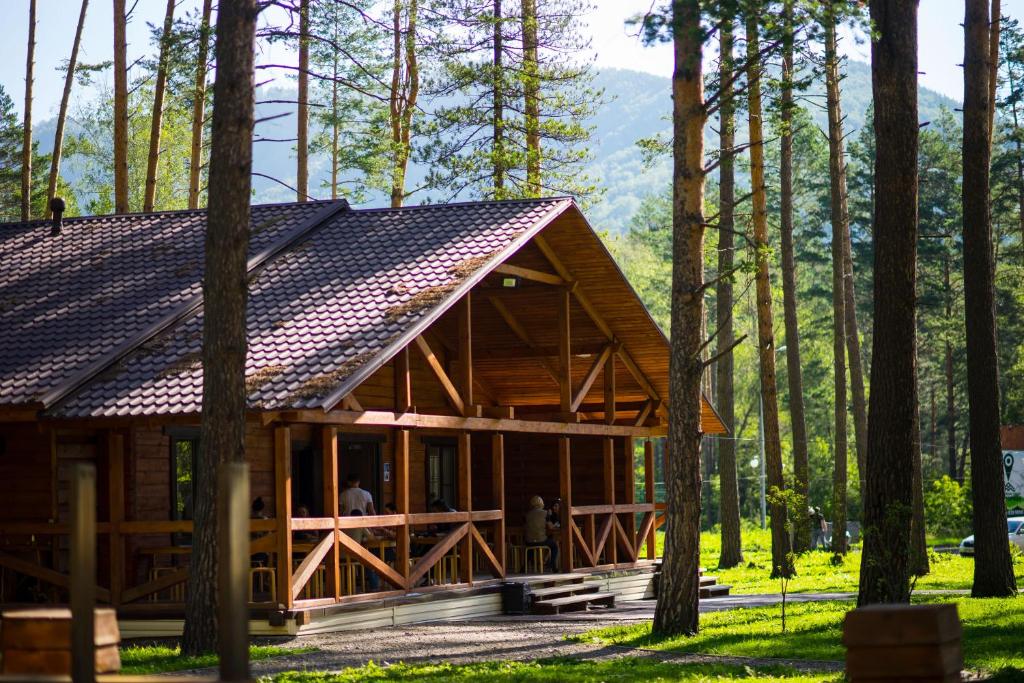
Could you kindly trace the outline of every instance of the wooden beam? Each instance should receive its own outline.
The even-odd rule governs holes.
[[[604,420],[606,424],[615,424],[617,407],[616,384],[615,370],[617,353],[612,353],[606,360],[604,371]]]
[[[577,390],[575,396],[571,402],[570,411],[577,412],[595,382],[598,375],[606,365],[608,359],[613,353],[615,347],[609,343],[594,361],[590,369]]]
[[[467,292],[458,304],[457,316],[458,334],[458,387],[464,404],[462,414],[467,416],[471,415],[474,403],[473,355],[472,328],[472,292]]]
[[[557,358],[559,354],[559,349],[557,345],[513,346],[501,346],[483,347],[478,344],[474,344],[474,357],[478,360],[546,359],[552,360]],[[593,356],[601,354],[608,344],[607,342],[574,344],[573,355],[578,358],[584,356]]]
[[[321,563],[335,546],[338,541],[338,533],[336,529],[319,541],[312,551],[305,556],[296,569],[292,579],[290,590],[293,601],[298,599],[306,585],[312,577]]]
[[[275,497],[275,520],[277,524],[277,596],[286,609],[291,609],[294,601],[291,590],[292,582],[292,551],[293,539],[291,531],[291,446],[290,427],[281,426],[274,429]]]
[[[614,507],[616,500],[615,457],[615,439],[606,437],[602,442],[603,460],[603,472],[604,502]],[[611,563],[616,563],[616,547],[614,537],[615,530],[611,522],[612,513],[608,518],[608,524],[607,531],[602,530],[602,537],[609,532],[614,536],[608,553]]]
[[[623,503],[628,506],[636,503],[635,474],[635,456],[634,439],[627,436],[624,440],[624,463],[623,468],[624,498]],[[631,554],[631,561],[636,561],[635,543],[636,535],[636,515],[631,512],[627,516],[625,525],[621,525],[617,515],[616,520],[619,532],[624,530],[625,539],[634,550]]]
[[[567,283],[563,278],[557,275],[525,267],[505,263],[499,265],[492,271],[504,275],[514,276],[533,281],[553,285],[563,285]]]
[[[360,563],[374,571],[398,588],[409,588],[406,579],[393,568],[388,565],[368,549],[363,546],[350,536],[339,530],[336,534],[339,545],[343,547],[346,552],[356,558]]]
[[[578,548],[589,563],[589,566],[593,567],[597,565],[596,557],[592,552],[579,528],[570,516],[570,524],[573,536],[578,544]]]
[[[364,409],[359,401],[358,401],[353,392],[351,392],[342,399],[342,408],[349,410],[361,411]]]
[[[559,344],[559,387],[560,407],[563,412],[573,412],[572,405],[573,395],[572,397],[571,350],[570,293],[567,287],[558,291],[557,320],[557,328]]]
[[[111,603],[115,606],[120,605],[125,573],[124,541],[119,528],[125,517],[125,483],[124,436],[121,432],[108,431],[107,436],[109,513],[110,529],[109,543],[110,551],[110,585]]]
[[[443,387],[449,400],[458,413],[465,415],[466,405],[455,386],[445,371],[440,359],[436,356],[422,334],[414,338],[417,347],[423,355],[431,369]]]
[[[472,457],[470,432],[462,432],[457,436],[458,460],[457,466],[458,480],[458,508],[467,512],[472,512],[472,474],[471,465]],[[459,567],[463,582],[469,584],[473,583],[473,535],[467,532],[460,544],[460,550]],[[471,523],[470,528],[474,528]]]
[[[638,414],[634,422],[635,426],[643,426],[650,416],[654,411],[656,407],[655,401],[650,399],[644,403],[644,406]]]
[[[394,433],[394,461],[395,475],[394,492],[397,511],[404,519],[403,525],[396,530],[396,567],[408,583],[409,569],[410,547],[409,525],[410,477],[409,461],[410,457],[410,431],[406,429],[397,429]]]
[[[408,579],[410,587],[417,582],[424,575],[469,532],[470,523],[466,522],[449,532],[440,543],[435,544],[425,555],[421,557],[411,571]]]
[[[572,522],[571,510],[572,504],[571,463],[570,439],[564,436],[558,439],[558,457],[559,487],[561,502],[560,537],[560,549],[562,570],[567,573],[571,573],[573,569]]]
[[[491,296],[488,299],[492,305],[513,332],[524,344],[531,349],[537,350],[542,348],[537,345],[518,319],[499,298]],[[560,373],[557,365],[556,365],[545,355],[540,357],[540,362],[555,382],[559,383]]]
[[[646,502],[654,505],[656,496],[655,477],[654,443],[649,439],[645,441],[644,449],[645,455],[645,486]],[[646,526],[647,544],[647,559],[654,560],[656,555],[656,535],[653,523],[655,515],[651,512],[650,517],[650,525]]]
[[[351,425],[419,429],[486,431],[585,436],[634,436],[638,437],[665,436],[666,430],[665,426],[639,427],[628,425],[610,425],[594,423],[562,423],[500,418],[472,417],[415,413],[399,413],[371,410],[362,412],[338,410],[326,412],[318,410],[287,411],[281,415],[289,422],[316,424]]]
[[[506,534],[504,513],[505,509],[504,442],[504,434],[496,433],[491,436],[492,482],[492,505],[502,512],[502,516],[494,525],[495,532],[494,536],[495,542],[494,554],[502,577],[506,574],[506,547],[505,538]]]
[[[324,425],[321,430],[322,476],[323,482],[323,513],[327,516],[337,520],[340,512],[339,495],[339,479],[337,429],[329,425]],[[340,600],[341,592],[340,553],[335,534],[331,534],[332,544],[330,559],[327,563],[326,582],[330,594],[334,596],[336,600]]]
[[[503,564],[499,561],[478,530],[475,526],[471,526],[471,535],[479,553],[490,567],[492,574],[495,578],[504,578],[505,574]],[[495,542],[496,548],[504,546],[504,542]]]
[[[409,350],[408,345],[396,354],[394,359],[395,407],[396,412],[405,412],[409,410],[412,405],[412,389]]]

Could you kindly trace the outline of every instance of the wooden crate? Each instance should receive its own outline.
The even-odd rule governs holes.
[[[0,649],[2,653],[2,674],[15,674],[68,675],[71,670],[71,611],[65,608],[14,609],[0,614]],[[96,671],[100,673],[116,672],[121,668],[118,647],[120,639],[116,615],[113,609],[95,609],[95,619]]]
[[[869,681],[960,681],[963,664],[961,624],[954,604],[930,605],[873,605],[859,608],[848,613],[844,623],[843,642],[847,649],[846,662],[846,675],[849,680],[857,683]]]

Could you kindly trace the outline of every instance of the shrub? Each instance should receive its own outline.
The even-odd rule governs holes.
[[[972,511],[969,490],[945,474],[941,479],[934,481],[929,490],[924,492],[924,500],[926,527],[929,533],[938,536],[955,536],[967,534],[970,528]]]

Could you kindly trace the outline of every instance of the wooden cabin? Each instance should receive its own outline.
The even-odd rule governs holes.
[[[246,457],[251,469],[253,613],[282,614],[425,591],[470,587],[526,571],[521,528],[530,497],[561,498],[560,567],[563,572],[636,567],[654,558],[654,532],[660,521],[654,497],[654,441],[665,434],[668,407],[668,342],[571,198],[356,210],[343,201],[253,206],[249,271]],[[206,212],[202,210],[65,219],[60,227],[41,221],[0,226],[0,600],[8,604],[68,599],[68,465],[94,462],[98,472],[99,596],[126,616],[181,614],[188,568],[193,482],[201,404],[202,270]],[[374,517],[339,516],[339,492],[351,472],[371,494],[377,513]],[[706,433],[724,433],[725,425],[705,402],[702,427]],[[377,545],[352,539],[358,528],[376,528]],[[634,481],[634,454],[644,459],[645,484]],[[443,499],[453,511],[430,511],[434,499]]]

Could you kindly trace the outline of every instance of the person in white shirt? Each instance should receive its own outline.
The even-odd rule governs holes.
[[[369,491],[360,488],[360,477],[356,474],[350,474],[346,480],[346,487],[339,496],[339,501],[342,515],[349,516],[352,510],[358,510],[364,515],[372,516],[376,515],[372,497]]]

